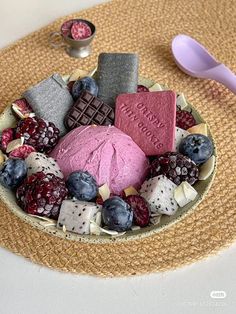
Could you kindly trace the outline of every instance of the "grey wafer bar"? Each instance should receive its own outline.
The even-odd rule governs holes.
[[[64,124],[64,118],[69,108],[73,105],[73,101],[72,97],[67,88],[67,85],[59,74],[53,74],[52,76],[40,82],[26,91],[22,96],[28,101],[36,115],[39,117],[54,123],[61,133],[60,135],[65,135],[66,131]]]
[[[133,53],[101,53],[98,59],[98,63],[97,80],[99,89],[98,96],[101,99],[106,103],[110,105],[114,108],[115,106],[115,100],[118,95],[124,93],[133,93],[137,92],[138,78],[138,66],[139,64],[138,55]]]

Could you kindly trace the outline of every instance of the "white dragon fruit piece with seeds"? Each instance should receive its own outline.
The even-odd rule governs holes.
[[[159,175],[148,180],[144,182],[140,190],[140,194],[149,204],[152,213],[156,213],[163,214],[171,216],[171,215],[175,214],[178,208],[178,205],[174,198],[174,190],[176,189],[177,185],[170,180],[164,175]]]
[[[189,132],[185,130],[178,127],[176,127],[175,130],[175,149],[177,153],[179,151],[179,147],[182,140],[190,134]]]
[[[58,228],[69,231],[79,234],[90,234],[90,222],[96,218],[96,214],[101,210],[101,206],[91,202],[87,202],[75,200],[64,200],[62,203],[58,220],[57,225]]]
[[[56,176],[62,178],[64,177],[62,172],[61,171],[59,166],[56,161],[53,158],[45,156],[43,153],[33,152],[25,159],[28,168],[27,175],[29,176],[37,172],[41,172],[42,171],[47,174],[48,173],[52,173]]]

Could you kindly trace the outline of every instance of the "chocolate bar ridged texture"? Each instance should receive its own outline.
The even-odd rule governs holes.
[[[106,103],[115,108],[115,100],[118,95],[124,93],[134,93],[137,91],[138,79],[138,68],[139,62],[138,55],[134,53],[101,53],[98,59],[98,63],[97,80],[99,89],[98,96],[101,99]]]
[[[59,130],[61,135],[65,135],[66,131],[64,124],[64,118],[69,109],[73,104],[73,100],[67,88],[67,85],[59,74],[55,74],[50,77],[42,81],[36,85],[26,91],[23,95],[31,106],[33,110],[37,116],[46,120],[54,123]]]
[[[66,116],[64,121],[66,128],[70,129],[70,130],[80,126],[91,125],[91,124],[100,125],[114,125],[114,112],[113,108],[106,104],[100,99],[92,95],[92,94],[85,90],[69,111]]]

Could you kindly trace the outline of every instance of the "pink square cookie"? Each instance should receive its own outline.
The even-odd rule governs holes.
[[[176,114],[176,94],[172,91],[161,91],[157,92],[145,92],[130,94],[121,94],[116,99],[116,103],[115,126],[130,136],[137,145],[143,150],[146,155],[153,155],[162,154],[168,151],[173,151],[174,149],[175,134]]]

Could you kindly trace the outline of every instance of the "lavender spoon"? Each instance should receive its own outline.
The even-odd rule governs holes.
[[[192,38],[186,35],[181,34],[173,38],[172,45],[172,51],[175,61],[177,65],[182,71],[191,76],[199,78],[212,79],[218,81],[224,85],[234,93],[236,94],[236,75],[227,67],[223,64],[218,62],[206,49],[206,48]]]

